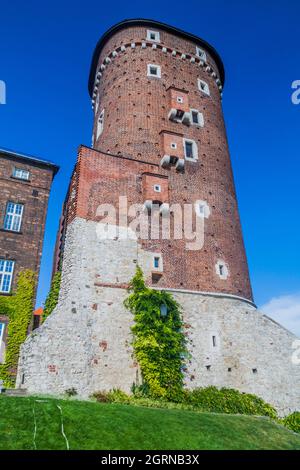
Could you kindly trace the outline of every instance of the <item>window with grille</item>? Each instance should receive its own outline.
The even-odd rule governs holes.
[[[4,220],[4,229],[13,231],[18,232],[20,231],[22,219],[24,205],[11,202],[8,202],[6,209],[6,212]]]
[[[30,173],[29,172],[29,171],[19,168],[16,168],[16,166],[13,170],[13,177],[16,178],[24,180],[29,180]]]
[[[10,292],[13,274],[14,266],[14,261],[0,259],[0,292],[3,293],[8,293]]]

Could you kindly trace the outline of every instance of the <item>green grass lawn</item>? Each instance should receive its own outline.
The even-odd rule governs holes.
[[[66,440],[61,431],[61,412],[57,405],[61,406],[65,436],[69,443],[70,449],[96,450],[105,449],[114,450],[123,449],[153,449],[157,450],[172,449],[300,449],[300,437],[266,418],[208,413],[203,413],[181,410],[157,409],[118,404],[105,404],[73,400],[27,397],[10,397],[0,396],[0,450],[25,449],[66,449]]]

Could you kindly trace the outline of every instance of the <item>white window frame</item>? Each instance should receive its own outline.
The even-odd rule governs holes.
[[[184,153],[185,159],[189,161],[193,161],[194,162],[198,160],[198,149],[197,145],[195,141],[191,139],[187,139],[185,138],[183,139]],[[193,158],[187,156],[186,151],[186,143],[191,143],[192,145],[193,154]]]
[[[204,121],[203,114],[198,111],[200,110],[194,109],[190,109],[191,123],[192,125],[200,127],[204,127]],[[193,113],[197,113],[198,122],[197,123],[193,122]]]
[[[24,206],[23,204],[15,203],[10,201],[7,203],[6,210],[4,220],[4,230],[6,230],[16,232],[20,232],[21,228],[23,214]]]
[[[196,55],[202,60],[206,62],[207,58],[206,53],[203,49],[197,46],[196,47]]]
[[[13,177],[21,180],[28,181],[30,176],[30,172],[27,170],[21,168],[15,167],[14,166],[13,173]],[[19,177],[18,175],[19,172]]]
[[[203,93],[208,96],[210,96],[210,92],[209,85],[203,80],[199,78],[198,79],[198,89]],[[203,89],[202,87],[203,84]]]
[[[11,260],[8,260],[0,259],[0,293],[10,293],[13,276],[15,262]],[[4,284],[8,285],[8,289],[3,289]],[[11,268],[7,269],[8,265]]]
[[[103,109],[99,115],[97,121],[96,138],[97,141],[99,137],[100,137],[103,131],[104,127],[104,120],[105,110]]]
[[[156,253],[153,255],[152,264],[153,268],[155,271],[162,272],[163,270],[163,264],[162,255],[158,253]],[[158,259],[158,267],[155,266],[155,260]]]
[[[147,75],[148,77],[157,78],[161,78],[161,66],[156,64],[147,64]],[[156,74],[152,74],[151,72],[151,68],[156,68],[157,72]]]
[[[161,191],[161,185],[159,184],[154,184],[153,188],[155,192],[156,192],[160,193]]]
[[[147,40],[154,42],[160,42],[160,32],[152,30],[147,30]],[[156,38],[151,38],[151,35],[154,35],[155,37]]]
[[[182,96],[177,96],[177,102],[181,104],[185,101],[184,100]]]

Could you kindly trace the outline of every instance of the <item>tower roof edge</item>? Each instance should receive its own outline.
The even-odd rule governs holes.
[[[103,34],[97,43],[93,54],[91,64],[88,85],[89,94],[92,96],[94,82],[98,59],[101,51],[106,42],[118,31],[127,27],[134,26],[146,26],[159,28],[183,38],[192,40],[196,42],[200,45],[206,48],[206,49],[211,55],[215,61],[218,67],[222,84],[224,87],[225,77],[225,71],[222,59],[214,47],[201,38],[191,33],[186,32],[180,29],[158,21],[140,18],[134,19],[126,19],[114,25]]]

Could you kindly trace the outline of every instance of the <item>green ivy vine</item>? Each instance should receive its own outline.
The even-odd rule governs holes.
[[[47,297],[44,305],[44,309],[42,319],[43,323],[46,319],[52,312],[56,306],[58,302],[60,288],[61,280],[61,273],[62,272],[58,271],[54,274],[51,284],[50,290]]]
[[[7,334],[5,358],[5,362],[0,365],[0,379],[2,379],[6,387],[14,387],[20,348],[27,336],[30,323],[32,319],[32,315],[34,306],[33,304],[35,292],[36,280],[36,274],[30,270],[25,270],[19,273],[16,290],[14,294],[10,296],[0,296],[0,314],[7,316],[9,320]]]
[[[151,289],[145,285],[142,271],[138,266],[136,271],[129,288],[130,293],[124,302],[125,307],[134,314],[134,325],[132,326],[134,355],[140,365],[143,380],[149,395],[155,398],[161,398],[177,401],[181,399],[183,392],[183,362],[187,356],[186,341],[183,331],[183,324],[180,307],[169,292]]]

